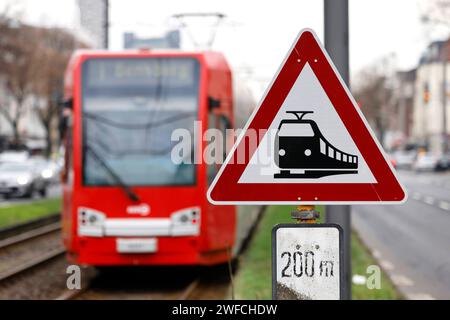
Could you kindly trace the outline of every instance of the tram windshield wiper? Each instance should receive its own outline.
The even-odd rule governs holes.
[[[102,166],[116,182],[126,194],[132,201],[136,202],[140,201],[140,199],[138,195],[133,191],[131,189],[122,179],[106,162],[93,148],[88,145],[85,145],[86,150],[90,152],[95,159],[96,159],[98,163],[102,165]]]

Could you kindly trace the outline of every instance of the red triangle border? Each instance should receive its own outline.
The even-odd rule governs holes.
[[[274,118],[304,66],[308,63],[312,69],[366,162],[377,183],[303,183],[296,184],[290,183],[237,183],[247,164],[229,163],[230,158],[235,156],[235,150],[241,146],[242,140],[239,138],[216,176],[207,193],[208,200],[214,204],[309,204],[390,203],[401,203],[406,201],[407,195],[397,178],[381,147],[333,64],[312,30],[304,29],[300,33],[268,90],[246,125],[241,136],[249,129],[267,129]],[[250,159],[255,150],[251,150],[246,159]]]

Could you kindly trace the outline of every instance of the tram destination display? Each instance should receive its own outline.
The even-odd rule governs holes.
[[[199,71],[198,60],[191,58],[157,58],[159,57],[133,59],[132,58],[89,59],[86,63],[86,83],[89,88],[116,87],[127,87],[144,86],[148,88],[161,86],[179,88],[196,86]]]

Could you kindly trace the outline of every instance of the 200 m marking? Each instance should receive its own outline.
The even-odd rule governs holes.
[[[304,252],[298,251],[291,252],[287,251],[281,252],[281,259],[286,261],[281,273],[281,278],[289,278],[294,276],[298,278],[304,276],[308,277],[312,277],[316,274],[315,266],[316,268],[315,253],[312,251],[308,251]],[[334,277],[334,262],[330,260],[322,260],[319,264],[319,276],[328,277]]]

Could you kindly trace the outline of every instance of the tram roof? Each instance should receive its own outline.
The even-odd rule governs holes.
[[[75,51],[71,58],[69,65],[69,68],[73,67],[77,64],[89,58],[102,58],[139,57],[193,57],[201,59],[210,69],[216,69],[229,70],[230,68],[225,57],[221,52],[205,50],[203,51],[184,51],[177,49],[131,49],[114,51],[95,49],[81,49]]]

